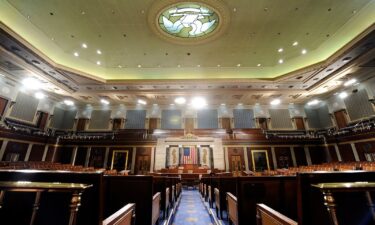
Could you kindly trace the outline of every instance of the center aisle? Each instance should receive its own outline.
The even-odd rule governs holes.
[[[181,199],[174,218],[172,225],[213,225],[211,218],[202,201],[201,200],[198,190],[183,190],[181,195]]]

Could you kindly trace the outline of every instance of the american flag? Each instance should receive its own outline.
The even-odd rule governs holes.
[[[197,164],[197,160],[196,151],[195,147],[191,146],[192,147],[183,147],[184,154],[183,155],[183,164]]]

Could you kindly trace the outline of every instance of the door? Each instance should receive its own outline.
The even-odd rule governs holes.
[[[86,122],[88,119],[84,118],[79,118],[77,124],[76,132],[77,131],[83,131],[85,130]]]
[[[1,98],[0,96],[0,118],[4,115],[7,104],[8,104],[8,100],[4,98]]]
[[[294,119],[297,131],[298,130],[305,130],[305,128],[304,121],[302,117],[295,117]]]
[[[267,120],[267,118],[258,118],[259,128],[266,130],[268,129]]]
[[[242,165],[241,156],[239,155],[232,155],[231,158],[231,172],[235,175],[240,175],[242,170]]]
[[[149,173],[150,169],[150,156],[148,155],[141,155],[137,157],[136,164],[136,169],[135,173],[139,175],[144,175]]]
[[[39,112],[39,116],[38,120],[37,125],[39,129],[44,130],[48,119],[48,113],[44,112],[39,111],[41,112]]]
[[[344,128],[348,125],[347,124],[346,111],[344,109],[334,112],[335,119],[337,124],[337,126],[339,129]]]
[[[194,130],[194,118],[185,118],[185,132],[188,133],[192,133]]]
[[[227,130],[231,129],[231,125],[230,118],[221,118],[221,124],[222,128]]]
[[[112,130],[118,130],[122,128],[123,119],[121,118],[114,118],[113,121],[113,126]]]
[[[157,126],[158,122],[158,118],[150,118],[149,121],[149,130],[151,131],[158,128]]]

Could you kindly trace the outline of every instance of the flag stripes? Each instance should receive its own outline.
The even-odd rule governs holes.
[[[183,147],[183,164],[197,164],[197,159],[196,148],[193,146],[189,146],[191,147]]]

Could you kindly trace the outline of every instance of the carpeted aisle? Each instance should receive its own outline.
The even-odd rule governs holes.
[[[214,225],[209,214],[201,200],[198,190],[183,190],[182,193],[181,200],[176,212],[172,225]]]

